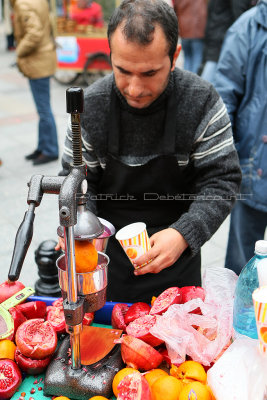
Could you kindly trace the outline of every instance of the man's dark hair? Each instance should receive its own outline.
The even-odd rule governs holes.
[[[178,23],[176,15],[173,9],[163,0],[123,0],[118,8],[116,8],[109,21],[108,30],[108,35],[109,45],[113,34],[119,25],[123,24],[122,27],[122,32],[127,40],[143,45],[147,45],[152,42],[155,29],[155,25],[159,25],[164,31],[169,47],[169,56],[172,62],[175,51],[176,51],[178,38]]]

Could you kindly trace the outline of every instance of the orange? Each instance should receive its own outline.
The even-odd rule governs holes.
[[[117,373],[114,377],[112,385],[113,392],[116,397],[118,396],[118,392],[117,387],[118,385],[124,377],[128,375],[133,373],[134,372],[140,372],[134,368],[126,367],[117,372]]]
[[[206,385],[205,385],[200,382],[195,381],[188,384],[183,388],[180,394],[179,400],[212,400],[211,394],[209,390]]]
[[[184,362],[178,367],[172,364],[170,371],[170,375],[182,380],[184,384],[190,383],[190,382],[194,381],[198,381],[204,383],[206,383],[207,375],[203,366],[199,363],[198,362],[189,360]]]
[[[137,250],[133,248],[128,248],[126,251],[127,256],[132,259],[136,258],[137,256]]]
[[[96,267],[98,262],[98,255],[97,251],[92,243],[88,241],[82,241],[76,240],[75,243],[75,252],[76,268],[76,272],[79,273],[84,273],[89,272],[95,270]]]
[[[180,398],[180,394],[183,388],[183,385],[181,381],[174,377],[169,375],[167,376],[163,376],[157,379],[153,384],[151,388],[152,398],[154,400],[179,400]]]
[[[6,339],[2,339],[4,340],[0,340],[0,359],[4,359],[5,358],[9,359],[14,360],[15,356],[15,354],[16,346],[13,341]]]
[[[108,398],[101,396],[94,396],[89,399],[90,400],[108,400]]]
[[[153,369],[146,373],[144,376],[148,383],[150,387],[151,388],[154,382],[159,378],[163,376],[168,376],[168,373],[165,371],[159,368],[157,369]]]
[[[57,397],[56,397],[52,400],[71,400],[67,397],[63,396],[59,396]]]
[[[153,304],[157,297],[156,296],[152,296],[151,302],[151,306],[153,306]]]

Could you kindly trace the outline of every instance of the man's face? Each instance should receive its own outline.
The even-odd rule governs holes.
[[[117,87],[130,106],[141,109],[149,106],[152,102],[156,100],[165,89],[168,83],[170,71],[174,69],[176,60],[180,51],[180,46],[176,51],[172,66],[168,53],[168,44],[164,33],[160,26],[156,26],[153,41],[149,44],[145,46],[132,42],[126,40],[121,31],[121,26],[119,26],[111,37],[111,58],[113,70]]]

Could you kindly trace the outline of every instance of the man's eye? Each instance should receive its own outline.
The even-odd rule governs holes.
[[[146,77],[152,77],[157,73],[154,71],[150,71],[152,72],[148,72],[143,75]]]
[[[125,70],[118,68],[120,69],[118,69],[121,74],[127,75],[131,74],[127,71]]]

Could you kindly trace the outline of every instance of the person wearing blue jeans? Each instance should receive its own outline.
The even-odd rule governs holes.
[[[242,171],[241,200],[237,202],[232,212],[225,265],[239,274],[244,266],[254,254],[255,241],[264,239],[265,230],[267,226],[267,98],[267,51],[267,0],[260,0],[257,5],[241,15],[227,32],[223,45],[216,72],[214,85],[225,103],[232,124],[235,143],[239,158]]]
[[[37,79],[29,79],[29,83],[39,116],[39,125],[38,144],[36,152],[40,155],[41,153],[47,158],[48,156],[51,160],[56,160],[58,157],[58,146],[57,131],[54,116],[53,116],[50,104],[50,76],[45,78]],[[33,163],[34,165],[38,164],[38,160],[34,160]],[[25,156],[29,158],[29,156]]]
[[[16,40],[16,51],[18,68],[29,81],[30,87],[39,117],[38,143],[37,147],[32,153],[25,156],[26,160],[33,160],[33,165],[37,165],[47,163],[58,159],[58,144],[56,124],[52,112],[50,102],[50,78],[55,72],[57,65],[57,61],[55,45],[52,34],[52,29],[49,16],[50,14],[48,0],[9,0],[14,11],[14,32]]]
[[[203,49],[203,39],[182,39],[182,46],[184,53],[184,69],[190,71],[194,73],[197,73],[199,68],[202,61]]]
[[[230,226],[227,249],[225,264],[226,267],[232,269],[238,276],[245,265],[252,256],[253,258],[256,240],[257,241],[264,238],[264,235],[267,224],[267,213],[258,210],[248,206],[242,201],[237,201],[232,211],[231,215]]]

